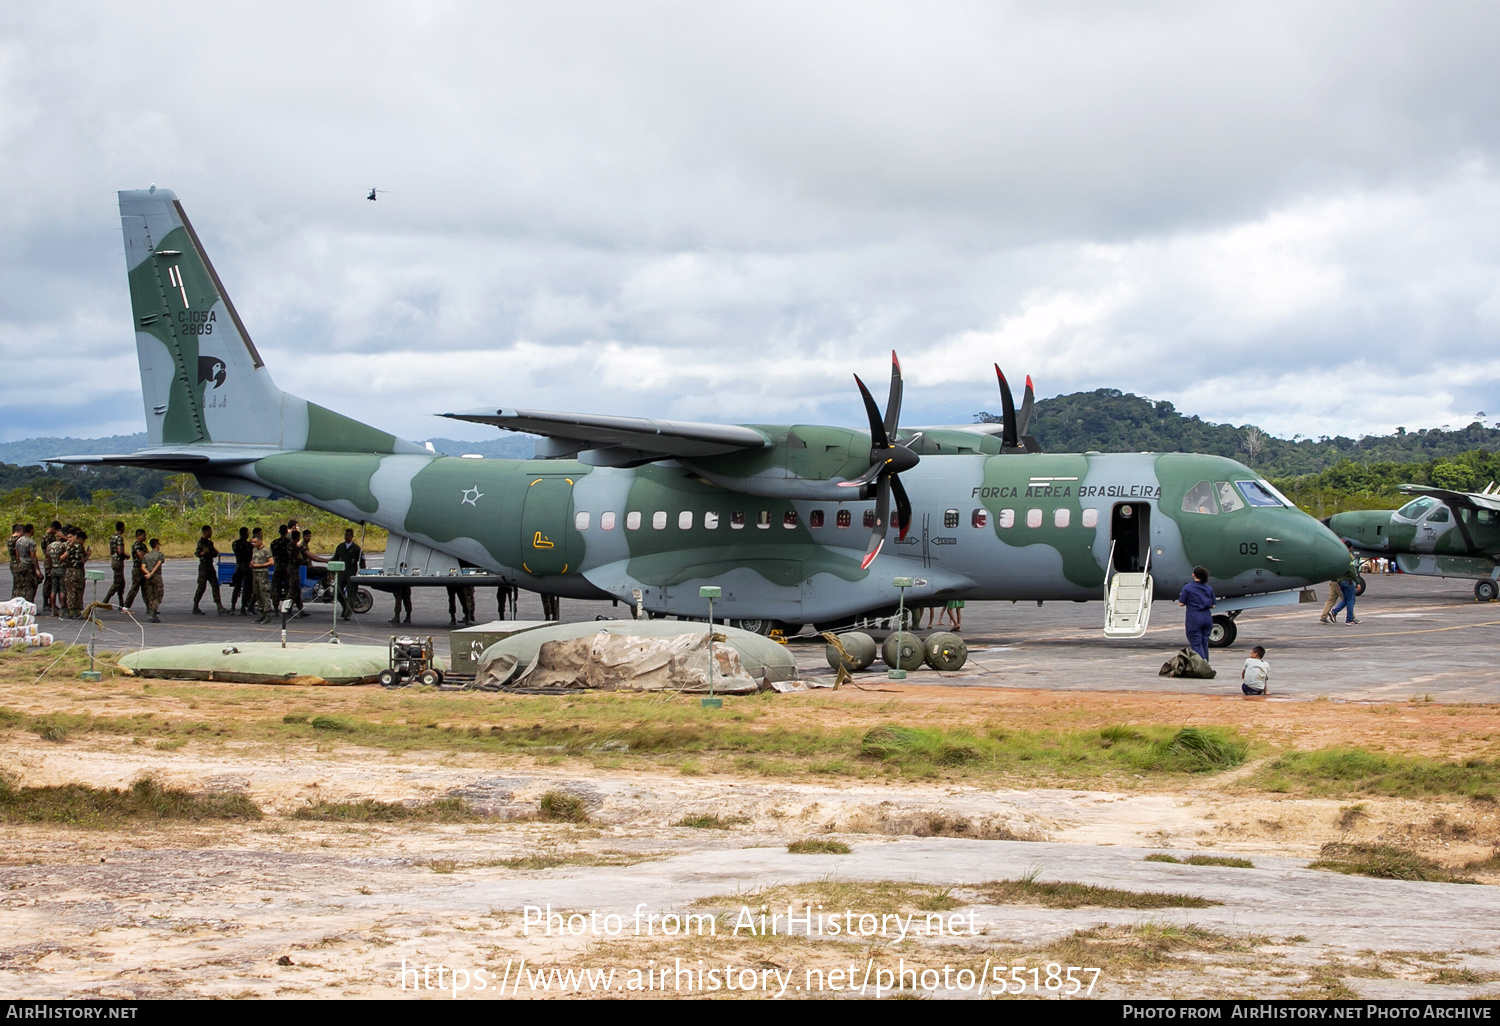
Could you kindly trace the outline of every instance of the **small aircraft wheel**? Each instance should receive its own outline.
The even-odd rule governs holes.
[[[380,670],[377,678],[378,682],[382,687],[391,688],[397,686],[399,680],[398,676],[394,670],[388,668]]]
[[[770,619],[735,619],[730,621],[730,626],[763,636],[769,636],[772,630],[779,626],[778,622]]]
[[[1237,635],[1237,628],[1233,620],[1226,616],[1214,616],[1209,634],[1208,645],[1214,648],[1226,648],[1233,644]]]
[[[1500,594],[1500,590],[1495,581],[1486,579],[1476,582],[1474,592],[1476,601],[1483,602],[1495,601]]]
[[[441,675],[434,669],[429,668],[422,671],[417,675],[417,681],[420,685],[428,687],[435,687],[441,683]]]
[[[1357,577],[1355,585],[1355,593],[1356,597],[1364,595],[1366,588],[1366,579],[1361,575]]]
[[[368,613],[373,608],[374,600],[372,592],[364,588],[357,588],[352,606],[354,612],[360,614]]]

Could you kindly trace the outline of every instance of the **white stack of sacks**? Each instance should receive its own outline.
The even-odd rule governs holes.
[[[40,631],[36,621],[36,605],[24,599],[16,598],[0,603],[0,650],[15,647],[43,647],[52,645],[54,641],[53,635]]]

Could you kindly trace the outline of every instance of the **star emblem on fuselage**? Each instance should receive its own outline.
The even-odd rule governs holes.
[[[460,504],[468,504],[477,507],[477,499],[482,498],[484,493],[481,493],[476,486],[464,490],[462,496]]]

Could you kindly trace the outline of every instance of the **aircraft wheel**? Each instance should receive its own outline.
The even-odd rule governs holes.
[[[925,648],[921,639],[914,634],[903,632],[896,632],[888,636],[882,647],[882,655],[887,666],[893,669],[914,670],[922,666],[925,656]]]
[[[1495,601],[1500,594],[1500,590],[1495,581],[1486,579],[1476,582],[1474,592],[1476,601],[1483,602]]]
[[[394,670],[387,668],[380,671],[377,677],[378,682],[382,687],[391,688],[398,686],[399,679]]]
[[[374,600],[372,592],[364,588],[357,588],[352,607],[354,612],[360,614],[364,614],[369,612],[373,608]]]
[[[1362,575],[1357,577],[1355,585],[1355,593],[1356,597],[1364,595],[1366,588],[1366,580]]]
[[[769,636],[772,630],[780,626],[778,621],[763,618],[761,619],[735,619],[730,621],[730,626],[763,636]]]
[[[437,670],[430,668],[420,672],[417,677],[417,682],[423,686],[432,687],[438,686],[441,682],[441,675]]]
[[[1237,635],[1237,628],[1233,620],[1226,616],[1214,616],[1208,639],[1208,646],[1214,648],[1226,648],[1233,644]]]

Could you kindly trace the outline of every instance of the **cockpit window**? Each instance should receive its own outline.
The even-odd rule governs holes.
[[[1289,506],[1293,505],[1268,484],[1260,481],[1242,481],[1235,482],[1250,506],[1255,507]]]
[[[1219,511],[1217,502],[1214,497],[1214,490],[1208,481],[1202,481],[1188,490],[1184,498],[1182,506],[1183,511],[1211,515],[1216,515]]]
[[[1418,521],[1437,501],[1430,497],[1424,496],[1411,501],[1397,511],[1396,516],[1409,521]]]
[[[1244,507],[1244,503],[1228,481],[1216,481],[1213,486],[1222,511],[1227,513],[1235,511]]]
[[[1449,523],[1451,519],[1449,510],[1445,505],[1428,514],[1427,523]]]

